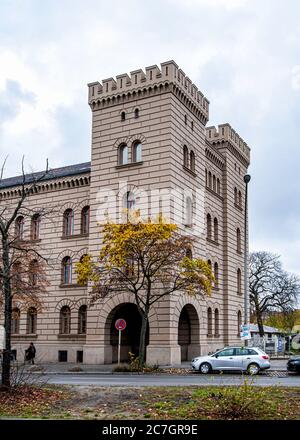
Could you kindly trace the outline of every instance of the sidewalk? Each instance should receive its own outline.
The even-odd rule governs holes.
[[[26,365],[26,371],[30,371],[38,373],[51,374],[111,374],[116,366],[116,364],[99,365],[95,365],[70,363],[38,363],[33,366],[31,365]],[[286,367],[287,359],[279,359],[277,360],[271,360],[271,367],[269,371],[286,371]],[[190,362],[184,362],[180,365],[170,366],[171,365],[160,366],[161,369],[171,369],[169,368],[191,370]]]

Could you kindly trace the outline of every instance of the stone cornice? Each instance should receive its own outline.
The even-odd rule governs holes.
[[[30,195],[39,194],[47,192],[78,187],[90,185],[90,177],[89,172],[81,175],[63,178],[59,178],[38,183],[35,190],[31,189]],[[21,186],[10,188],[6,188],[0,191],[0,200],[5,200],[20,197],[21,193]],[[30,184],[26,185],[30,187]]]
[[[211,144],[207,141],[206,142],[205,155],[208,160],[209,160],[221,170],[223,170],[225,166],[225,159],[223,155]]]

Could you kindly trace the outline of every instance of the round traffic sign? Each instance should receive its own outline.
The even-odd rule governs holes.
[[[122,331],[126,328],[126,321],[123,319],[118,319],[117,321],[116,319],[115,325],[116,329]]]

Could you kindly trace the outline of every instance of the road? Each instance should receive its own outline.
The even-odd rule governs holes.
[[[112,386],[144,387],[149,386],[187,386],[192,385],[205,386],[212,385],[216,386],[233,385],[239,385],[243,383],[243,377],[238,374],[216,374],[204,376],[199,374],[193,374],[184,376],[176,375],[121,375],[115,374],[99,375],[61,374],[57,375],[42,376],[49,382],[47,383],[56,384],[80,385]],[[264,386],[275,386],[300,387],[300,376],[276,377],[262,376],[252,377],[246,376],[248,380],[253,381],[253,385]]]

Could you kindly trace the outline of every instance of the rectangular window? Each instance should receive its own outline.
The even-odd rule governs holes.
[[[77,351],[77,356],[76,360],[77,358],[77,363],[83,363],[83,351]]]
[[[58,361],[61,362],[67,362],[68,358],[68,351],[66,350],[59,350],[58,353]]]

